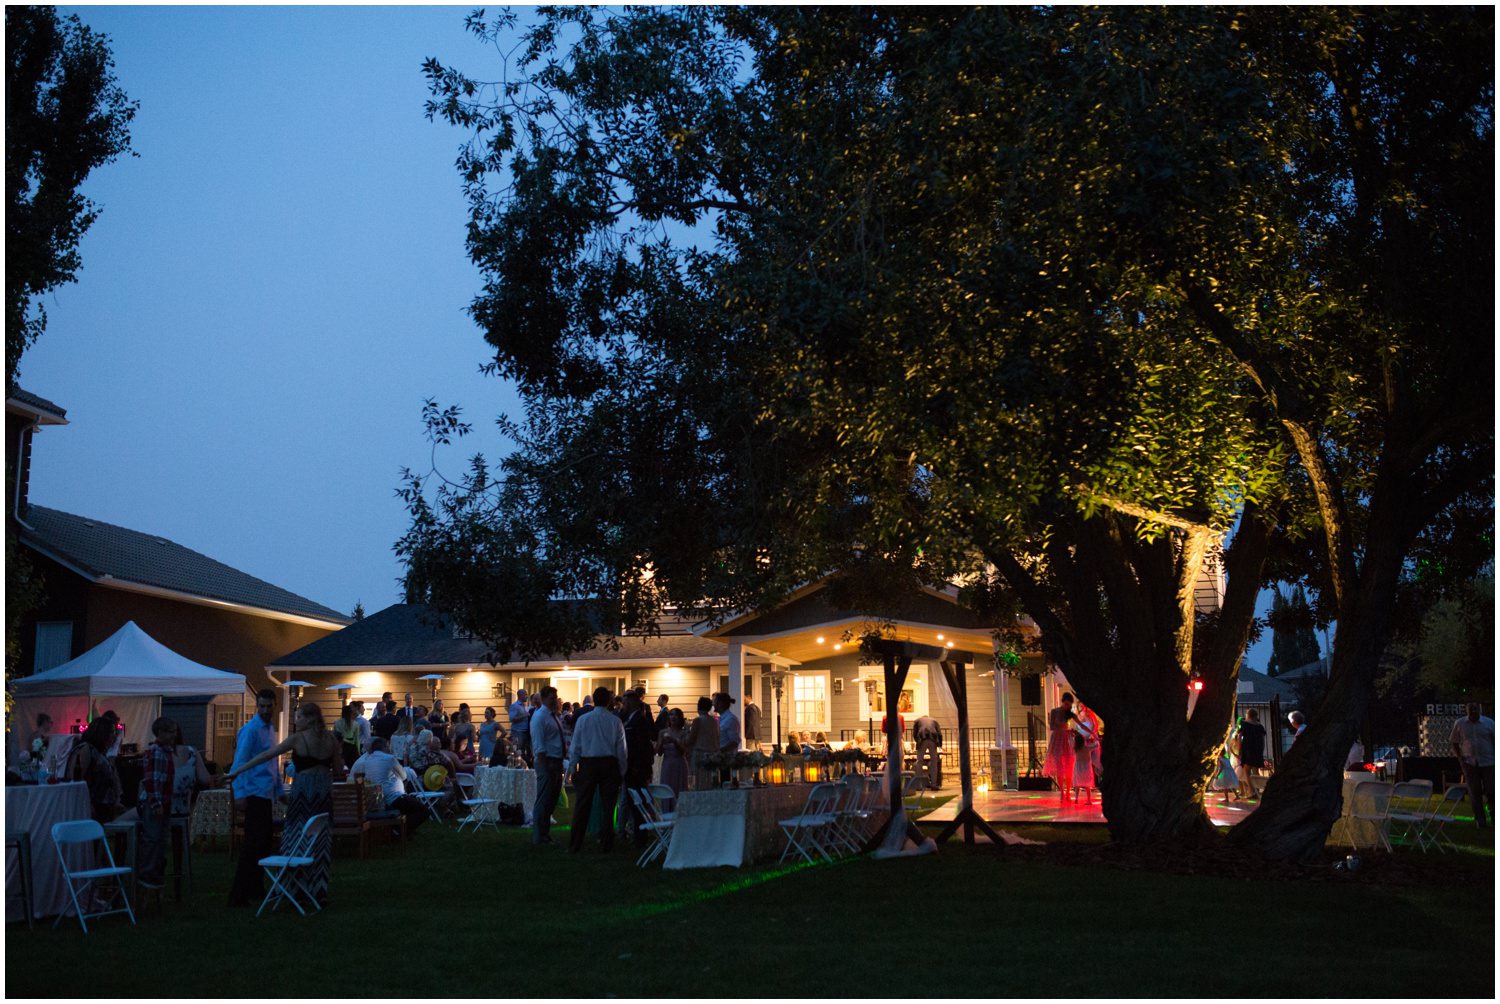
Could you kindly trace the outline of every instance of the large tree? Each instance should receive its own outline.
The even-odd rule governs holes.
[[[504,82],[490,87],[431,62],[433,113],[477,131],[460,162],[472,201],[471,252],[490,280],[475,306],[501,373],[519,380],[529,411],[508,429],[522,446],[496,477],[478,458],[458,487],[427,498],[421,478],[410,481],[409,585],[505,652],[568,633],[542,603],[496,604],[512,594],[625,595],[625,622],[648,625],[662,602],[767,602],[806,577],[837,567],[855,600],[878,611],[884,593],[960,576],[976,604],[1031,613],[1046,650],[1109,721],[1104,808],[1117,839],[1183,838],[1206,832],[1200,792],[1224,733],[1274,514],[1301,518],[1326,480],[1283,415],[1287,399],[1241,358],[1221,318],[1226,289],[1247,295],[1255,338],[1307,339],[1307,321],[1345,310],[1304,238],[1330,211],[1308,199],[1282,89],[1284,35],[1300,26],[1214,11],[1042,10],[912,12],[847,10],[552,12],[520,42]],[[1191,589],[1211,540],[1231,530],[1229,593],[1209,639],[1196,638]],[[1349,381],[1334,361],[1355,352],[1360,331],[1333,324],[1319,365],[1297,371],[1319,395],[1343,403]],[[1372,454],[1341,443],[1342,488],[1367,475]],[[1185,683],[1193,672],[1207,684],[1189,719]],[[498,42],[511,30],[505,20],[477,29]],[[456,418],[434,414],[436,435],[452,433]]]
[[[21,356],[46,328],[46,313],[39,299],[63,284],[74,281],[81,265],[78,244],[97,217],[100,209],[78,191],[92,170],[130,151],[129,125],[137,108],[116,81],[107,38],[91,30],[75,16],[59,17],[54,7],[6,6],[5,29],[8,62],[6,92],[6,178],[7,382],[15,382]]]

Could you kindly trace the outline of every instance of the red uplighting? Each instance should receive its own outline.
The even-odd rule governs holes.
[[[1203,682],[1200,680],[1194,680],[1191,685],[1191,689],[1195,691],[1201,691],[1203,688]]]

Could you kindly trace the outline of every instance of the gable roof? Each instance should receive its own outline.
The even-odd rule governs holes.
[[[29,505],[25,511],[21,532],[22,542],[69,567],[94,582],[114,588],[171,595],[179,599],[246,608],[272,616],[308,618],[333,627],[351,622],[349,616],[231,567],[167,539],[37,505]]]
[[[270,667],[393,667],[486,666],[484,643],[458,634],[448,619],[420,604],[395,604],[271,662]],[[617,638],[619,648],[612,650],[602,645],[585,652],[544,654],[529,661],[532,665],[554,663],[618,663],[632,661],[702,661],[727,659],[726,645],[688,634],[654,637],[626,636]],[[501,664],[519,668],[521,663]]]
[[[16,384],[10,384],[7,391],[6,408],[7,412],[29,416],[39,424],[68,424],[65,410],[57,404],[25,390]]]

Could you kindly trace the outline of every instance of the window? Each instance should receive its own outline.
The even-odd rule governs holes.
[[[830,729],[829,673],[825,672],[793,674],[791,681],[792,715],[792,727],[796,729],[809,729],[826,730]]]
[[[40,672],[68,662],[71,658],[73,622],[43,622],[37,624],[33,672]]]

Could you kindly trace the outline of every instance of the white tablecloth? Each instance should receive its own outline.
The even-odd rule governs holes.
[[[497,767],[475,767],[475,774],[479,797],[496,799],[503,804],[520,804],[523,808],[527,824],[530,824],[532,809],[536,801],[537,787],[535,770]],[[480,818],[494,818],[495,806],[480,806]]]
[[[675,869],[729,865],[736,867],[778,854],[785,842],[778,821],[798,814],[805,802],[810,785],[727,788],[686,791],[676,801],[676,820],[664,868]]]
[[[6,829],[8,833],[25,832],[30,834],[33,871],[33,899],[35,916],[42,917],[57,914],[70,907],[70,899],[51,835],[53,823],[91,818],[87,785],[82,782],[68,782],[54,785],[19,785],[6,787]],[[25,919],[19,895],[13,897],[8,894],[19,889],[19,855],[9,851],[6,858],[6,921]],[[75,867],[83,867],[81,859]]]
[[[1347,847],[1356,842],[1359,848],[1378,847],[1380,824],[1371,821],[1353,819],[1352,815],[1356,810],[1355,788],[1364,783],[1382,783],[1387,790],[1391,789],[1391,784],[1380,782],[1376,776],[1363,771],[1344,778],[1342,789],[1342,819],[1330,834],[1329,843]],[[1368,813],[1375,811],[1375,807],[1367,796],[1357,810]]]

